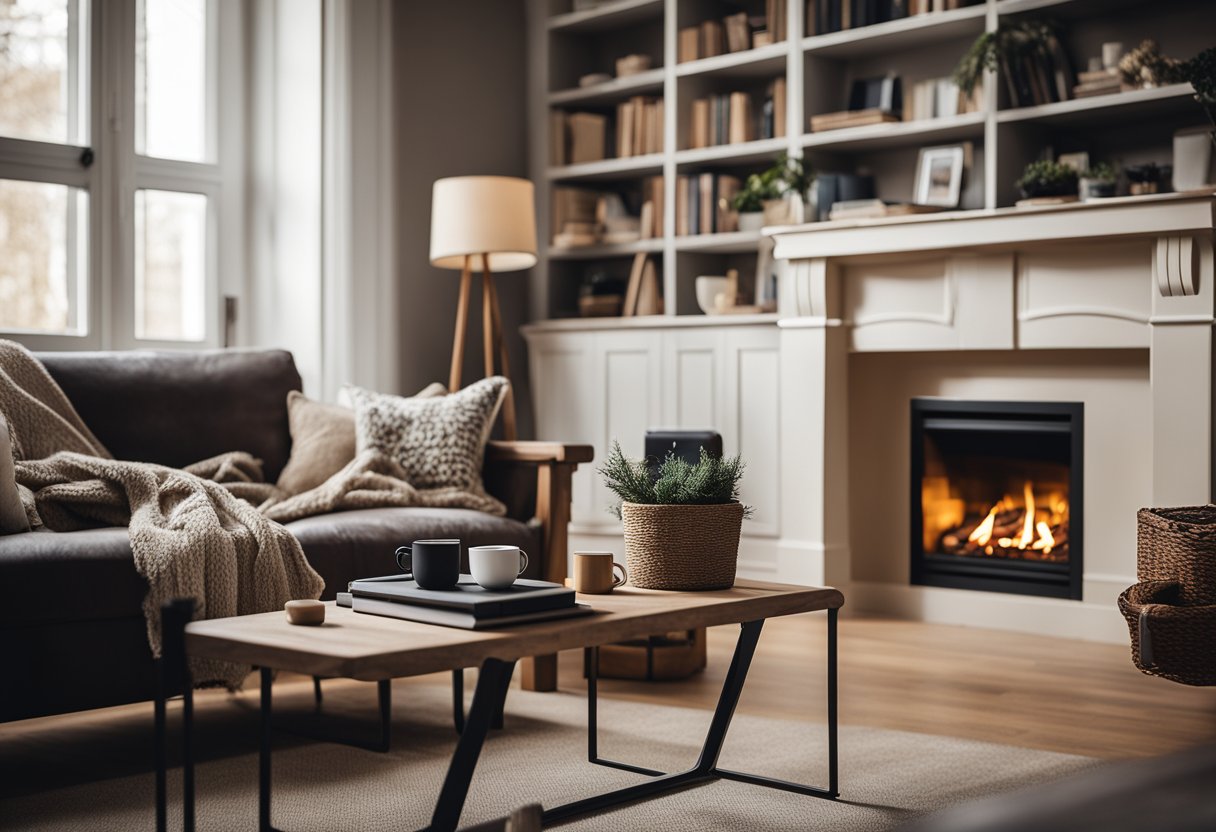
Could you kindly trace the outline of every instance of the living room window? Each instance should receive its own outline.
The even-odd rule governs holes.
[[[239,4],[209,0],[0,0],[0,253],[0,331],[35,348],[120,348],[146,345],[209,346],[220,342],[218,259],[222,230],[240,224],[239,183],[230,184],[234,160],[221,153],[223,131],[240,131],[239,77],[220,64],[221,48],[239,53],[242,28]]]

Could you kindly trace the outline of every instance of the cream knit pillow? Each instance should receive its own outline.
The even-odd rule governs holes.
[[[474,383],[462,390],[440,398],[403,398],[350,387],[346,388],[354,406],[357,451],[376,450],[390,457],[403,468],[406,481],[419,490],[444,490],[468,497],[462,503],[471,508],[500,512],[502,506],[484,492],[481,475],[485,446],[500,406],[509,388],[509,382],[501,376],[495,376]]]

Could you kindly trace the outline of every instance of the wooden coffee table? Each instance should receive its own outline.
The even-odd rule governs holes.
[[[730,624],[740,624],[739,639],[698,761],[687,770],[670,774],[598,757],[596,747],[596,655],[591,655],[588,691],[589,762],[635,771],[649,778],[635,785],[547,810],[544,814],[546,824],[722,778],[832,799],[838,797],[837,738],[837,611],[845,602],[839,590],[739,581],[733,589],[711,592],[662,592],[623,587],[608,595],[579,596],[597,610],[594,615],[496,630],[474,632],[364,614],[330,604],[323,627],[291,626],[282,612],[189,622],[192,602],[178,601],[165,607],[161,691],[156,700],[158,829],[165,829],[167,736],[164,717],[165,692],[185,681],[182,740],[184,827],[193,831],[192,699],[186,666],[187,657],[227,660],[261,668],[261,729],[259,781],[259,829],[271,831],[271,735],[272,671],[283,670],[316,676],[375,681],[474,667],[480,670],[472,703],[427,829],[442,832],[456,829],[484,740],[505,700],[516,660],[576,648],[595,650],[601,645],[649,636],[654,633]],[[766,618],[823,610],[828,614],[827,689],[829,783],[824,789],[718,768],[717,761]]]

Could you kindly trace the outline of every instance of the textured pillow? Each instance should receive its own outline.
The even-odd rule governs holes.
[[[28,531],[29,527],[26,513],[18,493],[15,477],[14,460],[8,426],[4,416],[0,413],[0,535]]]
[[[290,457],[277,482],[277,486],[291,496],[299,494],[319,486],[351,462],[354,458],[356,450],[355,415],[349,407],[314,401],[295,390],[288,394],[287,403],[290,433],[292,441]],[[446,387],[434,382],[419,393],[417,397],[438,397],[446,394]]]
[[[419,490],[448,490],[469,495],[469,507],[482,507],[489,499],[482,486],[481,471],[485,446],[501,403],[509,388],[509,382],[500,375],[476,382],[458,392],[439,398],[404,398],[376,393],[358,388],[347,388],[355,409],[357,451],[376,450],[395,460],[404,470],[407,482]]]

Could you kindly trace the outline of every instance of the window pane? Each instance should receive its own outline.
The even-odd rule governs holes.
[[[86,301],[84,296],[88,237],[87,194],[82,190],[60,185],[0,179],[0,330],[64,334],[84,334]]]
[[[63,143],[84,143],[84,95],[88,87],[83,75],[87,61],[83,60],[83,47],[88,29],[83,17],[88,4],[82,0],[0,0],[0,135],[18,138]]]
[[[137,21],[136,108],[136,150],[138,154],[160,158],[191,161],[205,161],[207,156],[206,137],[207,92],[207,0],[139,0]]]
[[[137,339],[199,341],[205,338],[205,294],[207,215],[207,199],[204,195],[154,190],[137,190],[135,197],[135,334]]]

